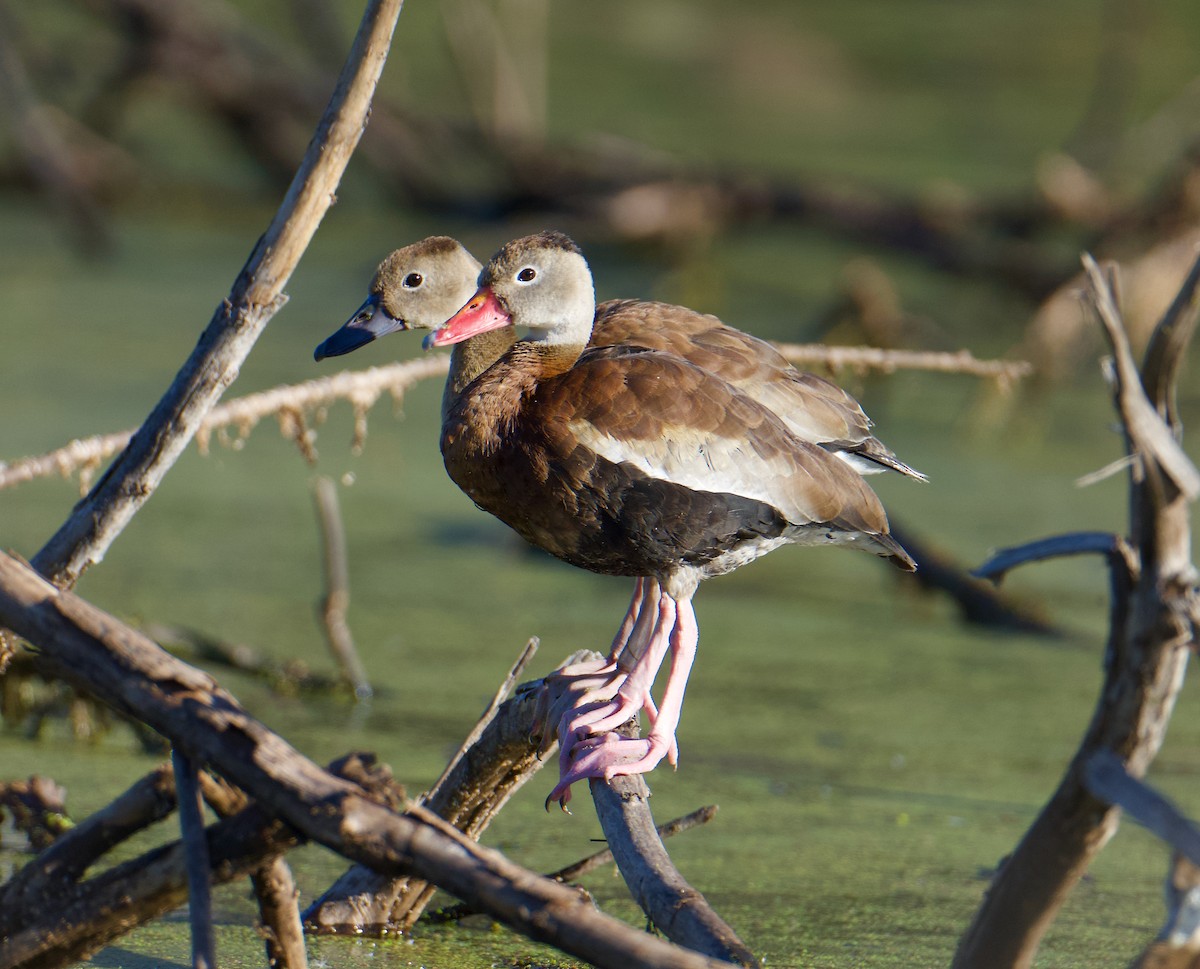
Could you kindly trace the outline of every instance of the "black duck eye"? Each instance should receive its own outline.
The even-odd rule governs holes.
[[[404,288],[409,289],[414,289],[420,286],[423,282],[423,278],[421,274],[416,272],[411,272],[404,278],[403,283]]]
[[[528,283],[535,279],[537,274],[536,270],[532,267],[525,267],[518,273],[516,278],[520,281]]]

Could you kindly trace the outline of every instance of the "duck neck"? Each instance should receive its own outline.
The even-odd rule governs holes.
[[[464,389],[503,355],[516,341],[516,334],[512,327],[505,327],[483,333],[452,347],[449,370],[442,401],[442,414],[443,420],[454,401]]]
[[[528,340],[521,340],[514,345],[508,356],[511,361],[520,368],[535,375],[538,380],[547,379],[566,372],[574,366],[585,349],[584,344],[562,343],[546,343]]]

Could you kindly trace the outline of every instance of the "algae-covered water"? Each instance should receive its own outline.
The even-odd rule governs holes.
[[[660,821],[716,802],[718,819],[670,845],[678,865],[771,966],[944,965],[995,867],[1049,794],[1087,721],[1099,680],[1106,584],[1101,564],[1084,560],[1044,566],[1014,576],[1013,593],[1039,604],[1070,633],[1060,640],[991,633],[963,625],[950,603],[922,594],[869,555],[789,548],[704,587],[696,599],[702,642],[680,728],[681,764],[650,777]],[[432,783],[529,635],[543,640],[533,671],[542,673],[575,648],[604,644],[624,606],[627,583],[581,573],[519,547],[504,528],[476,511],[445,479],[436,450],[437,386],[414,388],[399,412],[377,406],[363,455],[350,454],[350,408],[334,408],[320,432],[315,469],[269,426],[258,427],[242,448],[187,454],[109,554],[78,586],[83,595],[129,620],[176,623],[329,669],[314,615],[322,584],[310,486],[316,472],[338,478],[350,549],[353,630],[378,693],[365,709],[331,698],[273,696],[259,683],[225,673],[221,678],[262,719],[319,762],[351,749],[374,750],[413,791]],[[26,249],[46,228],[19,212],[18,231],[4,233],[10,359],[23,361],[2,387],[8,454],[29,453],[89,432],[129,426],[149,409],[241,258],[236,233],[146,222],[126,227],[118,260],[102,267],[27,258]],[[965,377],[901,375],[856,384],[886,439],[933,480],[874,479],[893,517],[967,564],[980,561],[990,548],[1057,531],[1122,525],[1123,486],[1119,478],[1080,492],[1073,479],[1118,453],[1099,379],[1010,407],[999,424],[978,418],[988,393]],[[1150,836],[1127,825],[1074,897],[1045,944],[1041,965],[1090,965],[1095,949],[1132,954],[1155,930],[1166,854]],[[357,306],[364,280],[362,261],[318,249],[234,390],[311,377],[311,347]],[[120,728],[87,746],[53,724],[37,743],[7,731],[0,739],[7,776],[48,773],[67,785],[77,818],[101,805],[154,764]],[[536,946],[478,920],[460,930],[422,930],[409,942],[314,941],[314,956],[330,964],[481,966],[550,958]],[[583,801],[573,817],[542,811],[550,776],[536,778],[504,812],[484,839],[530,867],[549,871],[592,851],[600,829]],[[53,479],[0,493],[6,545],[29,556],[72,505],[75,483]],[[1189,689],[1152,776],[1163,788],[1193,802],[1199,727]],[[188,960],[184,923],[171,921],[134,933],[96,958],[99,965],[136,966]],[[238,884],[217,893],[221,963],[254,966],[260,958],[246,887]],[[301,890],[310,899],[338,873],[338,860],[310,847],[292,856]],[[616,875],[601,871],[584,882],[606,908],[639,922]],[[363,366],[421,352],[399,335],[360,352]]]
[[[949,601],[924,594],[869,555],[788,548],[703,587],[695,600],[702,638],[680,726],[681,766],[649,776],[658,821],[716,802],[717,819],[669,845],[680,868],[770,966],[910,968],[946,965],[998,862],[1014,845],[1054,787],[1092,713],[1105,630],[1106,577],[1100,561],[1069,559],[1014,574],[1006,589],[1065,629],[1060,639],[996,633],[965,625]],[[366,707],[323,696],[279,696],[244,675],[217,674],[249,709],[319,763],[352,749],[373,750],[413,792],[434,781],[530,635],[543,643],[529,675],[541,674],[578,647],[605,648],[628,599],[627,582],[584,574],[522,548],[502,526],[480,513],[445,479],[435,441],[440,388],[429,382],[373,409],[365,452],[353,456],[350,407],[333,407],[320,429],[315,467],[265,423],[239,447],[187,453],[78,592],[128,621],[170,623],[331,669],[316,621],[321,556],[310,491],[317,473],[338,480],[350,555],[353,632],[377,694]],[[837,5],[743,4],[731,23],[727,4],[613,2],[553,8],[548,121],[556,137],[615,133],[692,159],[804,176],[811,172],[908,192],[950,181],[982,194],[1023,190],[1041,154],[1068,141],[1096,76],[1102,4],[867,2]],[[115,251],[100,262],[74,257],[46,209],[22,197],[0,200],[0,460],[46,451],[75,437],[136,426],[168,385],[271,216],[271,204],[223,139],[152,99],[126,120],[126,135],[190,189],[142,196],[114,217]],[[894,520],[969,567],[998,547],[1069,530],[1125,528],[1125,489],[1120,475],[1082,491],[1074,481],[1121,453],[1099,369],[1087,364],[1079,381],[1005,398],[969,377],[912,373],[844,378],[875,419],[879,435],[932,480],[873,479]],[[879,258],[932,345],[998,355],[1018,342],[1030,308],[990,283],[959,279],[801,227],[755,226],[728,232],[674,261],[580,234],[596,274],[598,296],[651,296],[689,303],[763,336],[800,341],[817,337],[847,263],[865,254]],[[457,235],[482,257],[513,235],[571,221],[485,224],[419,216],[378,195],[355,167],[288,289],[291,299],[258,344],[229,396],[422,352],[400,335],[318,367],[310,352],[359,305],[374,264],[391,248],[437,231]],[[1039,953],[1038,967],[1122,965],[1157,931],[1167,852],[1150,835],[1127,823],[1073,895]],[[68,787],[71,815],[83,818],[156,764],[121,727],[84,744],[55,721],[33,742],[12,727],[0,734],[5,778],[47,773]],[[409,941],[312,940],[313,965],[466,968],[575,964],[478,917],[457,928],[422,929]],[[599,827],[582,796],[572,817],[542,811],[551,776],[536,777],[499,816],[484,840],[530,868],[551,871],[595,850]],[[428,110],[463,110],[430,3],[406,7],[385,84]],[[1193,4],[1165,2],[1143,36],[1156,55],[1143,57],[1129,118],[1148,118],[1195,69]],[[30,557],[70,512],[78,482],[54,479],[0,492],[0,544]],[[1200,809],[1200,717],[1189,685],[1150,778],[1193,814]],[[189,963],[186,923],[179,914],[126,936],[91,963],[128,969]],[[222,967],[262,965],[247,885],[217,891],[218,955]],[[312,846],[289,855],[305,902],[341,872],[338,858]],[[607,911],[642,925],[618,876],[601,870],[583,882]],[[275,3],[238,5],[271,29],[286,21]],[[1200,398],[1187,378],[1180,406],[1187,427],[1200,420]]]

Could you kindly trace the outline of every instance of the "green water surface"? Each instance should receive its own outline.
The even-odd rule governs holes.
[[[1106,576],[1099,560],[1068,560],[1019,571],[1005,587],[1067,630],[1056,641],[966,627],[953,607],[865,554],[788,548],[705,586],[695,600],[702,638],[679,733],[681,766],[649,776],[659,821],[716,802],[716,821],[670,843],[678,867],[770,966],[909,968],[947,965],[998,861],[1012,848],[1056,784],[1092,713],[1105,634]],[[628,599],[628,582],[585,574],[522,548],[503,526],[481,514],[445,479],[435,441],[440,388],[429,382],[373,410],[365,453],[352,455],[350,407],[333,407],[320,430],[315,468],[267,422],[238,449],[189,450],[78,592],[127,620],[172,623],[331,669],[315,616],[322,582],[310,486],[316,473],[338,479],[350,553],[353,631],[377,694],[365,708],[330,697],[282,697],[244,676],[217,674],[248,708],[318,763],[353,749],[373,750],[413,792],[436,778],[530,635],[543,642],[529,674],[540,675],[578,647],[605,648]],[[1040,156],[1068,141],[1095,77],[1104,4],[881,2],[797,5],[789,0],[742,4],[607,2],[553,7],[549,125],[558,138],[616,134],[704,163],[745,165],[797,177],[813,172],[903,191],[953,182],[983,193],[1023,190]],[[45,451],[76,437],[136,426],[166,388],[267,223],[274,203],[228,143],[151,92],[126,121],[126,135],[187,190],[147,190],[113,219],[118,246],[106,261],[74,257],[46,208],[21,197],[0,198],[0,461]],[[968,567],[999,547],[1074,529],[1124,529],[1125,486],[1120,476],[1081,491],[1074,480],[1119,456],[1120,444],[1097,368],[1075,383],[1004,399],[966,376],[846,377],[888,443],[932,480],[874,479],[892,517]],[[687,302],[765,337],[811,339],[857,246],[804,227],[742,227],[677,260],[584,236],[601,296],[653,296]],[[381,197],[355,167],[288,289],[292,299],[260,340],[230,396],[337,371],[344,361],[313,364],[311,350],[357,307],[374,264],[391,248],[436,231],[459,235],[480,255],[545,223],[487,224],[416,215]],[[1167,853],[1153,837],[1127,823],[1068,902],[1037,958],[1045,969],[1124,965],[1157,931]],[[906,309],[933,325],[934,345],[1001,354],[1018,342],[1030,308],[988,283],[944,278],[916,262],[872,252],[892,275]],[[55,722],[33,743],[14,727],[0,733],[5,778],[47,773],[68,787],[71,815],[84,818],[158,763],[121,728],[85,745]],[[312,965],[394,967],[572,966],[576,963],[476,917],[458,928],[421,929],[408,941],[312,940]],[[483,839],[531,869],[553,870],[595,850],[600,830],[582,791],[573,817],[541,810],[553,780],[546,772],[515,797]],[[384,87],[428,110],[462,111],[432,5],[409,0]],[[1144,120],[1196,69],[1194,4],[1159,5],[1129,111]],[[30,557],[68,515],[79,482],[53,479],[0,492],[0,544]],[[1150,779],[1191,812],[1200,811],[1200,723],[1189,684]],[[98,953],[91,965],[132,969],[190,964],[186,924],[179,912]],[[218,957],[224,968],[263,965],[247,885],[217,891]],[[289,856],[305,902],[341,873],[341,860],[310,846]],[[607,912],[643,924],[617,875],[601,870],[583,881]],[[344,364],[365,367],[422,352],[399,335],[362,350]],[[265,26],[286,33],[281,3],[239,5]],[[1200,419],[1200,399],[1187,379],[1181,404],[1185,425]],[[46,13],[46,45],[74,29]],[[11,850],[0,857],[8,871],[26,859]]]

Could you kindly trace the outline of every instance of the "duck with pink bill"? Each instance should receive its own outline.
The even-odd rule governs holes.
[[[426,346],[445,346],[515,327],[529,332],[447,404],[440,443],[449,475],[466,494],[533,544],[578,567],[605,574],[634,576],[641,583],[616,639],[602,684],[581,694],[559,723],[562,775],[550,798],[565,804],[572,783],[585,778],[644,772],[675,752],[675,732],[698,639],[691,599],[700,581],[732,570],[783,544],[838,545],[870,551],[911,572],[914,562],[888,532],[887,518],[878,499],[847,460],[791,431],[781,416],[728,381],[672,353],[627,344],[587,348],[596,314],[591,273],[577,246],[561,233],[547,232],[508,243],[480,273],[478,291],[446,324],[426,337]],[[672,664],[648,736],[632,741],[609,733],[642,709],[655,710],[649,690],[668,654]]]

